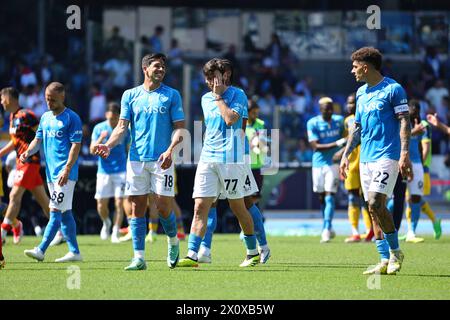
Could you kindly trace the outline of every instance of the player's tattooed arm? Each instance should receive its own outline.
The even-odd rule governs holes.
[[[219,98],[214,101],[216,101],[220,111],[221,115],[225,122],[227,126],[230,126],[234,124],[240,117],[240,115],[236,112],[230,108],[228,106],[224,101],[223,98]]]
[[[340,173],[341,177],[345,179],[347,176],[347,174],[349,166],[349,159],[348,161],[349,156],[352,152],[361,142],[361,125],[358,123],[354,123],[354,127],[353,128],[349,133],[349,137],[346,144],[343,155],[341,159],[340,168]]]
[[[401,152],[399,162],[399,167],[400,173],[402,177],[407,178],[410,182],[413,178],[413,175],[411,162],[409,156],[409,146],[410,142],[411,132],[410,116],[408,112],[404,112],[406,113],[401,113],[397,115],[400,123],[400,132]]]
[[[401,150],[403,152],[409,152],[409,148],[411,133],[411,126],[409,113],[402,113],[398,115],[398,117],[400,124],[400,130]]]
[[[349,137],[347,141],[343,155],[344,158],[345,156],[347,159],[352,152],[361,142],[361,127],[360,123],[354,123],[354,127],[353,128],[349,133]]]

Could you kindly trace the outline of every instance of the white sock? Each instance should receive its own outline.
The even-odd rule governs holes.
[[[267,244],[266,245],[260,246],[261,250],[265,250],[265,251],[269,250],[269,248]]]
[[[119,227],[116,225],[114,225],[112,231],[113,234],[118,235],[119,231]]]
[[[247,249],[247,255],[253,255],[251,256],[256,255],[260,254],[259,253],[257,249],[253,249],[251,250]]]
[[[134,258],[144,259],[144,250],[135,250],[134,253]]]
[[[5,217],[3,221],[4,224],[12,225],[12,221],[8,218]]]
[[[210,248],[204,247],[206,246],[201,246],[199,252],[200,255],[206,256],[210,256],[211,254]]]
[[[194,250],[189,250],[187,256],[192,259],[197,261],[198,260],[198,256],[197,252],[193,251]]]
[[[357,228],[353,227],[352,228],[352,235],[357,236],[355,235],[359,235],[359,232]]]

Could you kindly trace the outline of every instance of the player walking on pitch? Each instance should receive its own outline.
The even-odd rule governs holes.
[[[239,267],[247,267],[256,265],[259,261],[259,254],[257,249],[252,218],[245,206],[244,197],[245,179],[249,164],[244,164],[244,142],[245,134],[243,130],[243,121],[248,118],[247,107],[247,97],[243,91],[231,85],[233,72],[232,66],[229,60],[214,58],[207,62],[203,68],[206,83],[211,90],[203,96],[201,102],[205,120],[206,131],[204,143],[200,159],[197,168],[194,184],[193,198],[195,199],[194,212],[188,243],[188,253],[185,259],[179,261],[179,267],[197,267],[199,249],[207,228],[208,213],[213,203],[222,192],[228,200],[231,209],[238,219],[244,233],[244,240],[247,250],[246,258]]]
[[[76,224],[72,212],[72,202],[75,185],[78,178],[78,156],[81,148],[82,130],[81,120],[78,115],[64,104],[65,88],[61,83],[51,82],[45,90],[45,99],[50,110],[42,115],[39,126],[34,139],[20,158],[24,164],[30,156],[38,152],[42,143],[46,161],[46,172],[48,187],[51,196],[50,203],[50,219],[45,229],[43,238],[39,246],[33,249],[24,251],[24,255],[43,262],[46,250],[60,227],[69,247],[69,252],[63,257],[55,260],[55,262],[82,261],[82,257],[79,250],[76,235]]]
[[[399,245],[398,236],[392,216],[386,208],[386,198],[391,196],[399,172],[410,180],[413,176],[409,154],[409,145],[411,130],[406,94],[402,87],[392,79],[383,76],[380,72],[382,61],[382,55],[377,49],[370,47],[364,47],[352,53],[352,73],[358,82],[367,82],[356,92],[356,110],[354,127],[350,134],[341,162],[340,169],[342,176],[346,177],[349,166],[349,155],[361,143],[360,161],[361,181],[364,197],[368,203],[369,213],[371,214],[378,252],[381,257],[381,262],[374,267],[364,272],[364,274],[396,274],[401,268],[404,257]]]
[[[104,158],[109,156],[112,148],[122,141],[130,126],[131,141],[127,167],[125,194],[131,203],[132,215],[130,222],[134,252],[134,257],[125,270],[146,270],[146,263],[144,259],[146,231],[147,227],[145,214],[147,209],[147,201],[149,193],[154,193],[161,223],[168,237],[168,252],[167,263],[170,268],[175,268],[179,258],[179,241],[177,237],[177,228],[176,217],[172,210],[172,205],[174,194],[174,165],[172,159],[172,154],[175,146],[182,141],[181,130],[184,126],[184,114],[180,95],[178,91],[162,83],[166,70],[166,57],[161,53],[145,55],[142,60],[142,68],[144,75],[144,84],[125,91],[122,97],[120,120],[107,142],[96,146],[94,153]]]

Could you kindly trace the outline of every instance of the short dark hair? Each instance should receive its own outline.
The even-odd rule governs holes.
[[[165,64],[167,59],[165,55],[161,53],[151,53],[153,54],[148,54],[143,57],[142,60],[142,67],[146,67],[150,66],[153,61],[158,60],[162,60],[164,63]]]
[[[111,112],[115,114],[119,114],[120,116],[120,111],[121,109],[119,104],[115,102],[110,102],[109,104],[108,102],[107,110],[105,111],[110,112]]]
[[[371,47],[363,47],[359,49],[352,53],[351,58],[352,61],[357,61],[369,63],[377,70],[379,71],[381,70],[382,60],[382,55],[378,49]]]
[[[19,94],[18,90],[12,87],[5,87],[0,91],[0,95],[8,95],[16,100],[20,99],[19,98]]]
[[[213,58],[206,63],[203,68],[203,72],[205,77],[209,77],[213,76],[216,70],[223,74],[223,73],[227,71],[231,71],[230,81],[231,82],[226,85],[230,85],[232,83],[233,75],[233,66],[230,60],[226,59]]]
[[[45,88],[51,91],[55,91],[59,93],[63,93],[65,92],[65,88],[63,84],[59,82],[52,82]]]

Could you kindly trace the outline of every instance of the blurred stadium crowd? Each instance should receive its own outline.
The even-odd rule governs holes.
[[[119,102],[124,90],[133,86],[133,43],[122,36],[120,25],[104,32],[102,43],[96,43],[92,78],[88,79],[85,55],[85,43],[83,37],[76,32],[65,38],[67,44],[60,50],[58,38],[53,41],[49,35],[45,54],[40,54],[34,38],[26,39],[26,31],[33,28],[33,24],[10,20],[6,21],[8,33],[0,33],[0,87],[11,86],[20,89],[20,106],[33,110],[39,118],[47,109],[43,93],[46,84],[52,81],[59,81],[65,84],[69,92],[67,104],[79,113],[83,121],[84,143],[82,159],[93,160],[88,149],[92,127],[104,118],[105,107],[109,101]],[[248,96],[256,100],[260,107],[260,118],[265,120],[268,128],[280,127],[282,140],[280,160],[284,162],[310,162],[312,154],[306,139],[306,121],[319,113],[318,100],[325,95],[331,95],[335,103],[335,113],[346,114],[345,101],[349,91],[333,94],[317,91],[314,77],[308,75],[300,77],[295,71],[302,60],[290,50],[289,45],[276,33],[272,33],[270,44],[263,48],[256,47],[249,36],[243,37],[242,42],[243,54],[236,52],[236,45],[231,45],[216,54],[232,61],[236,71],[234,78],[236,84],[244,89]],[[407,91],[409,98],[419,99],[422,107],[422,118],[428,113],[437,113],[443,123],[450,123],[448,70],[449,63],[434,46],[425,46],[421,51],[425,52],[414,77],[408,76],[397,79]],[[178,45],[179,39],[172,39],[170,48],[164,48],[161,38],[165,31],[163,26],[157,26],[149,35],[140,38],[142,53],[159,51],[168,54],[169,71],[164,82],[182,91],[182,67],[186,63],[193,65],[191,80],[191,120],[201,119],[200,98],[207,90],[200,67],[205,60],[186,59],[185,54]],[[439,131],[433,130],[433,153],[446,154],[450,151],[448,139]],[[396,63],[395,59],[387,59],[382,72],[387,76],[393,76]],[[7,134],[8,122],[6,118],[2,131]],[[274,123],[275,109],[279,115],[278,121]]]

